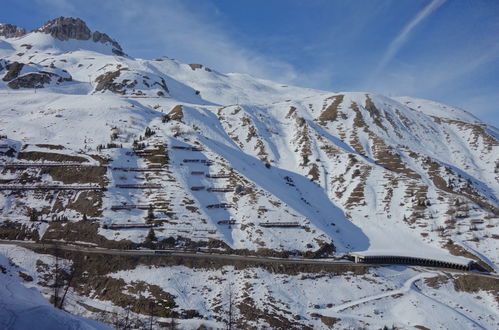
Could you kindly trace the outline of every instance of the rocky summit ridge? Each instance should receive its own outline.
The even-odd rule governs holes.
[[[116,41],[110,38],[107,34],[96,31],[92,32],[88,27],[85,21],[79,18],[67,17],[61,17],[63,16],[50,20],[40,27],[31,31],[48,34],[57,39],[63,41],[71,39],[78,40],[87,40],[91,39],[93,42],[108,43],[113,47],[112,52],[119,56],[126,56],[120,44]],[[11,24],[0,24],[0,36],[3,36],[7,38],[16,38],[26,35],[26,30]]]
[[[0,36],[2,36],[6,38],[9,38],[20,37],[26,34],[26,30],[17,26],[12,24],[8,24],[0,23]]]

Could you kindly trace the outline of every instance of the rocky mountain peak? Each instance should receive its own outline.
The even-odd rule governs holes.
[[[2,36],[6,38],[20,37],[26,34],[26,30],[15,25],[11,24],[0,24],[0,36]]]
[[[37,30],[37,31],[49,34],[53,37],[63,41],[70,39],[82,40],[86,40],[90,39],[91,32],[84,21],[79,18],[65,17],[60,17],[49,21],[44,25]]]
[[[49,34],[55,38],[63,41],[71,39],[80,40],[89,40],[91,37],[94,42],[107,43],[111,44],[113,47],[113,53],[120,56],[125,55],[119,43],[112,39],[107,34],[97,31],[91,32],[86,23],[86,22],[79,18],[67,17],[60,17],[51,20],[35,31]]]

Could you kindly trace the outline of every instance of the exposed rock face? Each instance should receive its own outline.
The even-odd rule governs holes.
[[[157,92],[156,96],[162,96],[169,92],[168,88],[164,79],[160,77],[156,80],[150,78],[150,77],[131,72],[126,68],[121,68],[115,71],[110,71],[98,76],[95,80],[97,84],[94,91],[110,91],[117,94],[124,95],[128,93],[132,95],[145,95],[141,89],[146,90],[154,86],[158,86],[161,90]]]
[[[79,18],[65,17],[60,17],[49,21],[43,26],[36,31],[49,34],[53,37],[63,41],[69,39],[84,40],[88,40],[92,37],[93,42],[108,43],[113,46],[112,52],[119,56],[124,56],[125,54],[118,42],[110,38],[107,34],[96,31],[92,34],[85,22]]]
[[[125,95],[125,88],[133,88],[136,83],[130,82],[131,83],[125,82],[120,82],[122,83],[115,82],[115,79],[119,77],[122,71],[126,70],[128,69],[122,69],[106,73],[101,75],[96,78],[97,85],[95,89],[97,91],[109,90],[114,93]]]
[[[84,21],[78,18],[64,17],[60,17],[49,21],[43,26],[37,30],[37,31],[49,34],[53,37],[63,41],[70,39],[82,40],[86,40],[90,39],[90,30]]]
[[[23,63],[15,62],[11,63],[6,65],[7,70],[8,70],[2,80],[5,81],[9,81],[13,79],[17,78],[22,69],[24,65]]]
[[[99,32],[100,31],[95,31],[93,34],[92,38],[94,42],[107,43],[109,43],[114,47],[112,51],[117,55],[120,56],[124,56],[125,54],[122,49],[118,42],[110,38],[107,34]]]
[[[188,64],[193,71],[197,70],[195,69],[200,69],[204,68],[204,70],[208,72],[212,72],[212,70],[210,68],[206,67],[205,68],[202,64],[198,64],[194,63],[192,64]]]
[[[13,62],[6,65],[7,72],[1,80],[8,82],[8,86],[13,89],[24,88],[43,88],[45,84],[51,83],[54,78],[57,83],[61,83],[65,81],[71,81],[72,79],[71,75],[67,71],[63,70],[61,71],[62,76],[56,73],[44,71],[43,69],[38,72],[31,72],[20,76],[21,72],[23,68],[26,64],[17,62]],[[0,72],[2,69],[0,67]],[[0,64],[1,67],[1,61]]]
[[[23,76],[17,78],[9,82],[8,85],[9,87],[14,89],[25,88],[43,88],[45,84],[51,83],[50,75],[46,74],[36,73],[30,73]]]
[[[152,84],[160,87],[167,93],[169,93],[169,90],[166,84],[166,81],[162,78],[160,78],[160,81],[157,81]],[[158,91],[158,96],[164,96],[164,94],[160,91],[159,93]]]
[[[39,72],[29,73],[19,77],[9,82],[8,86],[13,89],[26,88],[43,88],[45,84],[50,84],[54,78],[57,83],[61,83],[65,81],[70,81],[73,79],[70,77],[62,77],[54,73],[41,71]]]
[[[6,38],[20,37],[26,34],[26,30],[15,25],[11,24],[0,24],[0,36],[2,36]]]

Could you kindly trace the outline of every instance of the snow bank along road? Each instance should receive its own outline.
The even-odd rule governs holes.
[[[98,254],[125,256],[157,256],[168,257],[166,256],[218,260],[240,262],[242,261],[281,264],[312,265],[325,265],[331,267],[337,266],[368,267],[390,265],[386,263],[380,264],[370,263],[372,264],[355,263],[348,261],[339,261],[331,259],[305,259],[287,258],[267,257],[236,255],[222,254],[207,252],[198,252],[178,250],[173,249],[169,250],[125,250],[109,249],[97,247],[86,247],[64,243],[57,244],[51,243],[40,243],[25,241],[20,241],[0,240],[0,244],[8,244],[21,246],[27,248],[58,248],[62,250]],[[425,267],[418,266],[418,268],[422,268],[439,269],[452,272],[467,273],[497,279],[499,279],[499,275],[495,274],[477,272],[425,266]],[[402,264],[393,264],[400,266]]]

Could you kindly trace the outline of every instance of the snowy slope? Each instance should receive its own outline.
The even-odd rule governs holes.
[[[339,256],[349,252],[426,257],[457,262],[479,260],[497,272],[499,263],[499,131],[461,109],[427,100],[354,92],[335,93],[289,86],[236,73],[224,74],[198,64],[185,64],[165,57],[154,60],[136,59],[123,54],[117,42],[89,30],[81,21],[70,30],[58,29],[56,20],[42,28],[19,36],[0,35],[0,225],[2,238],[68,242],[115,248],[188,248],[246,254],[293,255],[298,257]],[[231,267],[204,269],[150,266],[129,267],[106,275],[125,286],[126,293],[138,299],[156,292],[173,294],[178,316],[197,311],[200,315],[180,321],[184,328],[224,326],[219,316],[227,282],[236,283],[239,314],[247,326],[287,327],[289,323],[318,328],[378,327],[489,328],[497,327],[497,303],[491,292],[464,293],[444,275],[415,268],[396,267],[371,270],[364,275],[276,274],[257,268],[235,269]],[[39,293],[25,288],[16,274],[20,269],[36,280],[24,285],[38,288],[48,298],[51,290],[44,282],[36,259],[51,267],[54,258],[3,245],[0,250],[21,268],[14,267],[2,258],[0,304],[13,300],[0,319],[20,322],[28,310],[30,317],[49,328],[53,319],[67,320],[67,327],[90,329],[101,326],[50,308]],[[119,315],[130,312],[107,296],[105,292],[69,292],[68,311],[82,316]],[[37,188],[57,185],[66,189],[12,191],[12,187]],[[253,321],[252,307],[273,317]]]
[[[26,269],[20,268],[12,265],[5,255],[0,253],[0,325],[2,329],[35,329],[79,329],[83,330],[100,329],[112,329],[101,323],[95,321],[74,316],[64,311],[55,308],[33,287],[29,288],[23,285],[19,272],[26,272]],[[3,253],[7,252],[2,249]]]
[[[199,313],[196,317],[175,320],[181,329],[190,329],[205,326],[220,329],[226,327],[229,296],[231,291],[234,307],[233,318],[237,328],[258,327],[302,329],[307,328],[319,329],[359,327],[380,328],[391,326],[410,329],[419,327],[449,329],[491,329],[496,327],[498,321],[496,288],[483,286],[471,291],[457,281],[462,274],[451,274],[401,266],[395,267],[374,268],[361,273],[341,272],[334,274],[327,272],[268,271],[262,268],[246,267],[192,268],[184,266],[162,266],[140,265],[115,272],[105,274],[109,288],[113,287],[111,280],[123,281],[123,293],[131,295],[138,301],[159,292],[166,292],[174,297],[175,305],[174,310],[178,312],[195,310]],[[53,266],[54,257],[36,253],[22,248],[0,245],[0,253],[10,258],[11,264],[4,257],[2,264],[6,270],[6,274],[0,274],[6,285],[1,288],[21,291],[15,298],[19,300],[29,297],[29,302],[22,301],[29,306],[38,305],[45,306],[48,317],[40,322],[49,322],[54,318],[76,329],[104,328],[96,323],[71,316],[72,323],[68,320],[69,315],[33,298],[33,294],[41,298],[37,288],[49,295],[52,289],[43,285],[44,273],[38,265],[45,264]],[[67,307],[71,312],[89,317],[100,318],[98,311],[117,312],[124,318],[125,312],[99,290],[93,291],[92,297],[83,296],[72,289],[69,293]],[[17,274],[20,270],[24,277],[31,276],[33,280],[24,284],[32,288],[26,290]],[[152,321],[168,324],[170,318],[158,316]],[[142,324],[150,324],[149,315],[141,315]],[[37,314],[30,314],[29,322],[33,321]],[[0,297],[11,297],[8,290]],[[0,321],[9,319],[0,314]],[[16,305],[8,305],[8,312]],[[15,315],[22,315],[16,308]],[[473,278],[479,283],[481,278]],[[112,322],[109,316],[105,321]],[[81,306],[91,306],[86,309]]]

